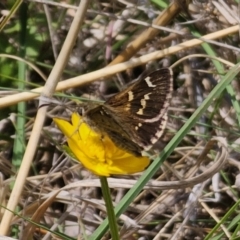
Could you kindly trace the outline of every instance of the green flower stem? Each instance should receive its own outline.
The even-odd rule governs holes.
[[[108,184],[107,179],[106,177],[100,177],[101,186],[103,195],[105,201],[107,212],[108,217],[109,221],[109,226],[112,237],[112,239],[116,240],[120,240],[119,234],[118,231],[117,220],[114,211],[114,209],[112,201]]]

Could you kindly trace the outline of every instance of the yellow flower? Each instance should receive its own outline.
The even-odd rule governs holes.
[[[88,169],[97,175],[102,176],[109,176],[113,174],[129,174],[143,171],[149,164],[150,160],[146,157],[137,157],[117,147],[111,140],[107,135],[103,136],[90,128],[82,119],[77,113],[73,113],[71,119],[72,123],[62,119],[56,118],[53,119],[59,128],[67,138],[67,140],[69,147],[78,160]]]

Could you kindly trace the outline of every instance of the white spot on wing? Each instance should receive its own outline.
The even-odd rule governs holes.
[[[150,98],[149,95],[152,93],[148,93],[144,95],[144,99],[147,100],[151,99]]]
[[[139,115],[143,115],[143,111],[146,107],[146,100],[149,100],[150,99],[149,95],[152,93],[149,93],[145,94],[143,99],[141,99],[141,103],[142,109],[141,107],[137,113]]]
[[[129,91],[128,94],[128,100],[131,101],[134,99],[134,96],[132,91]]]
[[[145,99],[141,99],[142,110],[143,109],[146,107],[146,103]]]
[[[140,111],[137,112],[138,115],[143,115],[143,109],[142,108],[138,110]]]
[[[138,126],[135,126],[135,130],[138,130],[140,126],[141,128],[142,124],[143,123],[138,123]]]
[[[142,109],[141,107],[137,113],[139,115],[143,115],[143,110],[144,110],[146,106],[146,102],[145,99],[141,99],[141,103]]]
[[[131,106],[128,102],[128,105],[127,103],[124,109],[127,111],[129,111]]]
[[[147,82],[148,87],[156,87],[156,85],[153,85],[151,81],[151,78],[149,76],[145,78],[146,84]]]

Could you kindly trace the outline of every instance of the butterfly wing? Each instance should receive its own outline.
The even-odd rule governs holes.
[[[108,135],[116,145],[138,156],[141,155],[141,150],[148,150],[159,138],[162,134],[166,125],[167,119],[167,111],[171,97],[173,85],[172,74],[170,69],[165,68],[153,72],[143,77],[138,81],[129,86],[128,88],[112,97],[102,105],[96,107],[87,111],[83,118],[94,130]]]
[[[167,122],[167,114],[166,114],[172,94],[173,88],[173,81],[171,69],[165,68],[164,69],[160,69],[142,77],[140,80],[133,84],[123,91],[110,98],[104,105],[104,110],[107,115],[111,115],[115,122],[117,122],[124,130],[131,140],[141,147],[144,150],[148,150],[159,138],[163,132]]]

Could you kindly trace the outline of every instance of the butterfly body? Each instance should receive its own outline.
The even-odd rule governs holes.
[[[110,138],[116,145],[137,156],[141,156],[141,152],[144,150],[148,150],[159,138],[162,134],[167,122],[167,111],[172,94],[173,83],[171,70],[167,68],[163,68],[146,75],[136,82],[132,84],[124,90],[110,98],[103,104],[97,106],[87,111],[83,117],[89,126],[94,130],[108,135]]]

